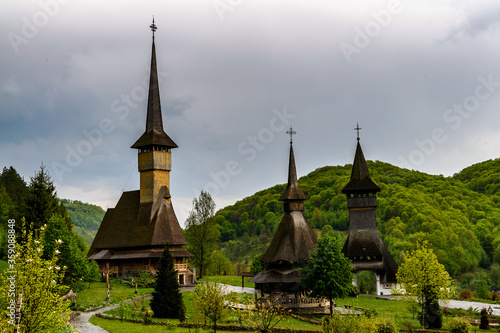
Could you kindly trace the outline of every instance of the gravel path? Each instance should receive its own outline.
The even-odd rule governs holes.
[[[79,315],[73,318],[69,323],[74,326],[80,333],[110,333],[98,326],[96,326],[90,323],[89,320],[91,316],[97,313],[101,313],[115,308],[119,306],[119,304],[115,304],[93,311],[87,312],[83,312]]]
[[[482,308],[486,308],[487,310],[490,305],[493,310],[492,314],[497,316],[500,315],[500,306],[496,304],[492,304],[476,302],[464,301],[454,300],[450,300],[446,302],[440,301],[440,304],[442,307],[457,308],[467,309],[471,307],[476,308],[480,311]]]

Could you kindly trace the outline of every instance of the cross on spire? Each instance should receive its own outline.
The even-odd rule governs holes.
[[[291,126],[290,129],[285,133],[290,135],[290,143],[291,145],[293,141],[292,139],[293,135],[297,134],[297,132],[293,130],[293,129]]]
[[[154,22],[154,17],[153,15],[153,20],[151,26],[150,24],[150,28],[153,33],[152,38],[153,36],[153,40],[154,40],[154,36],[155,32],[157,29],[157,27]]]
[[[360,128],[358,122],[356,128],[353,129],[357,131],[357,138],[358,142],[360,140],[359,133],[359,131],[363,128]]]

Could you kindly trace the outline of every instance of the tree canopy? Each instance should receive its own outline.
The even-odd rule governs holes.
[[[311,253],[311,258],[307,263],[306,267],[299,270],[299,275],[301,279],[301,286],[306,290],[311,291],[311,295],[315,297],[325,297],[329,299],[330,303],[330,314],[333,314],[333,300],[336,298],[343,298],[349,294],[353,289],[352,281],[354,276],[350,262],[342,253],[340,240],[332,233],[326,233],[318,240],[315,253]]]
[[[428,246],[427,242],[418,243],[417,249],[406,253],[405,257],[397,272],[397,280],[408,294],[412,296],[410,299],[415,300],[421,305],[422,311],[422,319],[421,321],[424,326],[431,325],[432,320],[424,320],[424,318],[429,318],[431,309],[434,312],[439,309],[438,300],[449,296],[450,292],[449,288],[452,281],[444,266],[438,262],[437,256],[433,252]],[[439,327],[432,326],[434,328],[440,328],[440,324]]]

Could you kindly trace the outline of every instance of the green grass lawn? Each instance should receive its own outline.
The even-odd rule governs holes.
[[[110,302],[106,302],[107,290],[105,282],[91,282],[91,288],[86,288],[77,293],[77,302],[78,306],[87,309],[98,306],[108,304],[114,304],[126,299],[131,299],[143,295],[149,294],[154,290],[151,288],[138,288],[139,295],[135,295],[135,289],[125,284],[121,284],[117,282],[111,282],[110,298]]]
[[[121,322],[117,320],[111,320],[99,318],[93,315],[89,321],[93,324],[99,326],[104,329],[111,333],[142,333],[149,332],[147,333],[174,332],[182,332],[189,333],[195,330],[184,328],[176,327],[175,330],[168,331],[165,326],[154,325],[150,325],[146,326],[142,324],[138,324],[125,322]],[[200,332],[208,332],[211,330],[205,329],[201,329]],[[228,330],[223,332],[229,332]]]
[[[222,283],[230,285],[242,287],[242,277],[240,276],[236,276],[220,275],[218,276],[208,276],[201,278],[203,279],[198,279],[198,281],[211,282],[215,282]],[[248,277],[243,278],[245,279],[244,286],[246,287],[255,288],[255,284],[251,282],[247,282],[252,278]]]

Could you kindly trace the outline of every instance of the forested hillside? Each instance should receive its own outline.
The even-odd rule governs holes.
[[[100,206],[81,202],[77,200],[60,199],[61,201],[68,211],[71,217],[72,222],[74,226],[74,232],[77,234],[82,236],[87,244],[91,244],[96,234],[102,220],[104,216],[105,212]]]
[[[500,160],[495,160],[476,164],[451,177],[436,176],[400,168],[381,162],[367,161],[372,178],[381,188],[378,198],[377,218],[378,228],[385,242],[398,264],[404,252],[413,248],[418,240],[427,239],[440,260],[452,276],[482,267],[487,268],[494,262],[500,263],[500,194],[497,187],[500,182]],[[243,258],[249,263],[255,256],[265,251],[283,214],[283,204],[278,200],[285,187],[284,183],[259,192],[217,212],[215,217],[220,229],[220,245],[225,255],[234,261]],[[348,214],[345,195],[340,190],[347,184],[351,170],[351,165],[320,168],[299,179],[299,184],[309,198],[305,203],[305,215],[314,228],[320,229],[329,224],[336,230],[348,231]]]

